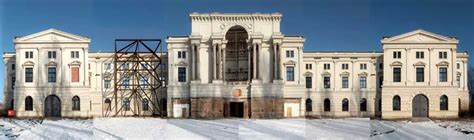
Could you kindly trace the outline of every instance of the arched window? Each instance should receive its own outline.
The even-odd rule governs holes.
[[[104,110],[109,111],[111,111],[111,100],[107,98],[104,102]]]
[[[123,100],[123,107],[125,111],[129,111],[130,109],[130,102],[128,98],[126,96]]]
[[[393,106],[393,111],[400,111],[401,110],[400,97],[397,95],[393,97],[393,102],[392,100]]]
[[[330,108],[330,104],[331,104],[329,99],[326,98],[324,101],[324,111],[328,112],[331,111]]]
[[[448,110],[448,97],[446,95],[442,95],[440,98],[440,110]]]
[[[346,98],[344,98],[342,102],[342,111],[348,111],[349,107],[348,99]]]
[[[367,111],[367,102],[365,98],[362,98],[360,102],[360,111]]]
[[[32,111],[33,109],[33,100],[31,96],[27,96],[25,99],[25,110],[28,111]]]
[[[72,104],[73,102],[72,109],[72,110],[77,111],[81,110],[80,109],[80,98],[78,96],[74,96],[72,99]]]
[[[307,112],[311,112],[312,110],[312,101],[309,97],[306,101],[306,110]]]
[[[143,99],[142,102],[142,107],[143,111],[148,111],[149,110],[148,101],[147,99]]]

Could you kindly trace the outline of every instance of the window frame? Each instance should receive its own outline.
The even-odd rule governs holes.
[[[80,111],[81,110],[80,107],[81,109],[80,104],[80,100],[79,96],[76,95],[72,97],[72,111]]]
[[[402,80],[402,74],[401,67],[395,67],[391,70],[393,70],[393,82],[396,83],[400,83]]]
[[[295,73],[294,66],[287,66],[286,69],[286,80],[289,81],[295,81]]]
[[[34,81],[34,68],[32,67],[25,67],[25,83],[33,83]],[[30,77],[29,75],[30,75],[32,76]],[[30,74],[28,73],[32,73]],[[28,71],[29,70],[31,71]]]
[[[342,76],[341,79],[342,84],[341,82],[341,88],[344,89],[348,89],[349,87],[349,77],[347,76]]]
[[[186,67],[178,67],[178,82],[186,82],[187,81],[186,77],[187,79],[186,72],[187,74],[186,70]]]
[[[437,70],[439,70],[439,82],[448,82],[448,68],[446,67],[441,67]],[[443,70],[445,71],[442,71]]]
[[[305,77],[305,81],[306,87],[307,89],[311,89],[312,87],[312,77],[308,76],[309,77]]]
[[[401,111],[401,99],[399,95],[395,95],[392,99],[392,111]]]
[[[425,82],[425,72],[424,67],[417,67],[415,68],[416,74],[416,82]],[[418,70],[422,69],[421,70],[421,71]]]

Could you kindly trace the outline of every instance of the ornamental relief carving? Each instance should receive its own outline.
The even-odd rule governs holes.
[[[247,32],[251,33],[253,28],[253,24],[251,23],[241,23],[233,22],[230,22],[226,23],[221,23],[219,27],[220,27],[222,33],[226,32],[226,31],[232,27],[237,25],[241,26],[245,28]]]

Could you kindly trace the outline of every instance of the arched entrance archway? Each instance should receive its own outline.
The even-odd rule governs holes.
[[[428,117],[429,112],[428,103],[429,103],[428,99],[425,95],[419,94],[415,96],[412,101],[412,116],[415,117]]]
[[[248,33],[243,27],[239,26],[234,26],[227,31],[225,38],[228,42],[227,41],[225,52],[225,69],[224,67],[225,75],[225,81],[247,81],[249,78],[249,57],[247,41],[248,37]]]
[[[48,95],[50,96],[46,97],[44,104],[44,116],[47,117],[61,117],[61,102],[58,96],[54,95]]]

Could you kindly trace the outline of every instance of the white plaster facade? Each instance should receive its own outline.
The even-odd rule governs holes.
[[[169,117],[213,118],[226,117],[266,118],[301,117],[305,116],[318,117],[381,117],[385,119],[394,119],[409,118],[413,117],[414,97],[420,94],[427,98],[428,116],[434,118],[455,118],[468,109],[469,98],[467,84],[467,53],[457,51],[458,39],[447,37],[422,30],[418,30],[395,36],[382,39],[383,52],[303,52],[305,38],[301,36],[288,36],[280,32],[280,22],[283,16],[279,13],[265,14],[256,13],[252,14],[192,13],[190,17],[192,33],[187,36],[170,36],[166,39],[168,53],[163,56],[168,73],[167,81],[167,113]],[[104,80],[111,79],[115,66],[111,66],[113,53],[102,52],[88,53],[90,39],[53,29],[14,39],[15,52],[2,54],[5,66],[4,83],[5,106],[17,110],[17,117],[44,117],[45,99],[51,95],[57,96],[61,102],[61,117],[95,117],[104,116],[105,105],[104,101],[111,98],[113,82],[106,89]],[[48,82],[48,67],[56,68],[56,82]],[[71,67],[79,67],[79,82],[72,82]],[[33,68],[33,82],[25,82],[25,68]],[[72,96],[80,97],[80,110],[72,110]],[[33,110],[25,110],[25,100],[28,95],[33,99]],[[400,97],[400,110],[394,110],[393,101],[395,94]],[[447,110],[441,110],[440,98],[444,94],[447,98]],[[394,68],[400,68],[400,82],[394,82]],[[440,68],[446,68],[446,82],[440,82]],[[417,81],[417,68],[423,68],[423,81]],[[48,58],[48,51],[56,52],[56,58]],[[78,52],[78,57],[71,57],[71,51]],[[440,52],[446,52],[446,56],[440,57]],[[418,52],[423,52],[423,58],[419,57]],[[32,51],[33,57],[25,56]],[[347,106],[342,104],[347,100]],[[151,115],[148,111],[143,114]]]
[[[113,57],[114,53],[110,52],[98,52],[88,53],[90,39],[85,37],[75,35],[54,29],[50,29],[23,37],[17,37],[13,40],[15,47],[15,52],[4,52],[3,57],[5,66],[4,85],[4,93],[6,108],[15,109],[17,117],[44,117],[45,113],[45,106],[46,98],[50,96],[55,96],[59,98],[60,104],[60,117],[97,117],[104,116],[107,112],[107,108],[111,109],[110,104],[103,103],[108,99],[113,103],[112,93],[114,92],[114,68]],[[33,80],[30,82],[25,81],[25,68],[33,68]],[[52,67],[56,68],[55,81],[48,81],[48,68]],[[77,82],[71,79],[73,74],[71,67],[79,67],[79,78]],[[79,105],[79,109],[73,110],[73,103],[72,98],[77,95],[80,100]],[[32,109],[26,109],[26,97],[32,97]],[[123,110],[117,115],[124,116],[133,115],[132,112]],[[152,115],[151,108],[150,111],[141,111],[141,115]],[[122,103],[122,96],[127,94],[121,92],[117,102]],[[137,107],[132,98],[129,104],[131,108]],[[48,53],[55,52],[55,57],[51,58]],[[162,59],[166,62],[166,55]],[[32,57],[29,56],[29,52],[32,52]],[[72,53],[78,52],[78,55]]]
[[[191,13],[190,18],[192,31],[190,36],[168,36],[170,82],[168,90],[168,114],[174,114],[187,113],[193,117],[229,117],[227,110],[233,111],[226,106],[226,102],[244,102],[244,105],[253,104],[243,108],[245,117],[264,118],[266,111],[253,109],[268,105],[264,102],[253,101],[254,98],[264,97],[284,100],[280,102],[272,102],[274,109],[282,111],[269,112],[289,117],[311,116],[316,117],[381,117],[385,119],[413,118],[413,98],[420,93],[428,98],[427,104],[429,117],[436,118],[454,118],[468,110],[467,67],[467,52],[457,52],[457,39],[439,35],[422,30],[417,30],[400,35],[382,39],[383,52],[303,52],[305,38],[301,36],[287,36],[280,32],[279,28],[282,15],[277,13],[269,14],[251,14]],[[225,52],[229,47],[229,40],[226,36],[230,29],[235,27],[242,27],[248,35],[246,42],[249,56],[249,67],[251,71],[247,80],[237,82],[225,79],[226,62],[226,56],[218,53]],[[401,67],[401,82],[393,82],[393,67]],[[439,67],[447,67],[447,82],[439,82]],[[440,110],[440,98],[444,94],[448,99],[448,110]],[[179,67],[186,68],[186,80],[181,82],[177,80]],[[393,98],[395,94],[401,97],[400,110],[393,110]],[[424,67],[423,82],[416,82],[416,70],[420,67]],[[288,80],[287,67],[292,67],[294,71],[294,80]],[[177,54],[180,50],[190,55],[184,59],[178,59]],[[184,110],[172,107],[174,104],[189,104]],[[393,59],[392,51],[401,51],[401,58]],[[449,55],[441,60],[437,55],[441,50]],[[416,58],[416,52],[423,52],[423,58]],[[293,51],[294,56],[287,57],[286,51]],[[329,87],[325,87],[324,77],[328,78]],[[325,99],[329,100],[328,109],[325,110]],[[236,90],[245,94],[235,95]],[[345,98],[348,105],[343,105]],[[179,109],[180,113],[171,112]],[[311,85],[306,87],[306,81]],[[192,99],[208,101],[201,102]],[[215,107],[224,104],[222,108]],[[201,114],[214,114],[208,116]],[[242,67],[230,64],[234,67]]]

